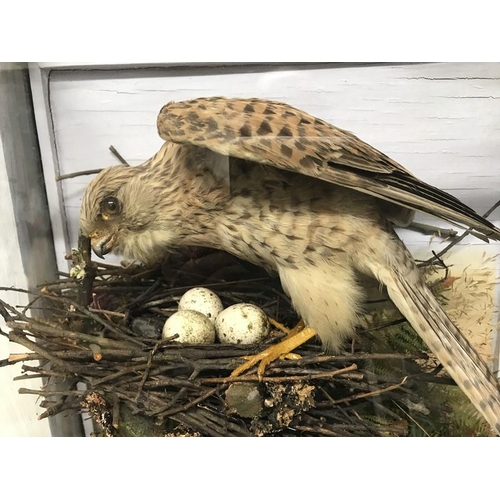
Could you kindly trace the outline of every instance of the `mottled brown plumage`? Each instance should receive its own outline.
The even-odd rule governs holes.
[[[154,157],[138,167],[117,166],[105,170],[90,183],[82,204],[81,229],[91,237],[95,253],[102,254],[112,250],[143,262],[161,260],[168,248],[180,245],[199,245],[220,248],[278,273],[285,289],[307,325],[316,331],[327,348],[337,352],[346,338],[352,334],[361,313],[363,291],[358,282],[359,274],[374,277],[386,286],[390,297],[490,424],[500,433],[500,392],[498,382],[464,337],[448,318],[424,283],[410,254],[394,232],[392,223],[404,225],[411,221],[414,210],[420,210],[475,229],[489,238],[500,239],[500,231],[454,197],[422,182],[397,163],[351,134],[285,104],[256,99],[226,99],[218,97],[166,104],[158,116],[158,131],[166,143]]]

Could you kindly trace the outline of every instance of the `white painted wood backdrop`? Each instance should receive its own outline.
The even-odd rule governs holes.
[[[62,68],[56,65],[46,80],[51,65],[32,65],[31,72],[36,114],[59,268],[68,267],[63,255],[76,245],[78,213],[83,192],[90,178],[82,177],[55,183],[55,175],[108,166],[118,163],[107,148],[112,144],[132,164],[140,163],[155,153],[162,143],[155,129],[156,116],[161,106],[170,101],[204,96],[259,97],[285,101],[352,132],[399,162],[424,180],[454,194],[482,214],[500,198],[500,64],[458,64],[429,64],[387,65],[271,66],[193,67],[121,68],[112,66],[104,69],[84,67]],[[439,250],[444,244],[436,240],[430,246],[428,237],[402,230],[402,236],[412,249],[422,256],[430,255],[430,250]],[[491,255],[499,251],[498,245],[487,246],[469,237],[461,246],[474,245]],[[498,210],[490,219],[500,222],[500,214]]]

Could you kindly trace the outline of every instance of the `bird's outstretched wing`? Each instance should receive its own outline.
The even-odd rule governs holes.
[[[490,238],[500,241],[500,230],[456,198],[420,180],[396,162],[350,133],[286,104],[262,99],[231,99],[220,97],[211,97],[179,102],[171,102],[161,109],[157,122],[159,134],[164,140],[182,144],[190,144],[207,148],[220,154],[253,161],[296,172],[360,191],[407,208],[425,212],[456,224],[470,227]]]

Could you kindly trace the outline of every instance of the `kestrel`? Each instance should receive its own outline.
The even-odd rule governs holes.
[[[207,246],[224,250],[278,274],[306,328],[256,356],[237,373],[262,360],[262,366],[317,334],[327,350],[337,352],[355,329],[361,315],[364,292],[358,281],[360,274],[374,277],[385,286],[391,299],[487,421],[500,435],[500,388],[497,380],[466,339],[446,315],[424,282],[412,257],[392,227],[410,224],[416,209],[472,229],[490,238],[500,241],[500,230],[454,197],[421,181],[396,162],[350,133],[286,104],[259,99],[230,99],[214,97],[167,104],[160,111],[157,122],[159,134],[166,142],[155,156],[137,167],[116,166],[105,169],[90,183],[83,198],[80,221],[82,231],[91,238],[92,247],[99,257],[111,251],[145,263],[160,262],[170,248],[181,245]]]

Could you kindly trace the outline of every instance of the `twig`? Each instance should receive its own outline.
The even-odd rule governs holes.
[[[439,228],[435,226],[425,224],[413,221],[408,227],[408,228],[427,235],[432,235],[436,234],[440,237],[444,239],[457,237],[457,231],[453,229],[445,229]]]
[[[103,170],[104,169],[93,169],[91,170],[87,170],[76,172],[71,173],[57,176],[55,178],[57,182],[64,180],[81,176],[92,175],[97,174]]]
[[[382,389],[380,389],[366,393],[354,395],[341,399],[332,401],[334,404],[338,404],[369,397],[377,396],[378,395],[396,389],[406,383],[408,377],[404,377],[400,383],[392,385]]]
[[[11,291],[24,293],[28,294],[39,295],[44,298],[66,304],[73,307],[83,314],[94,320],[112,332],[118,337],[132,343],[142,346],[144,345],[136,338],[129,336],[113,324],[103,319],[97,314],[93,313],[77,302],[66,297],[47,294],[35,294],[25,289],[13,287],[0,287],[0,291]],[[13,318],[20,319],[28,324],[34,320],[17,311],[11,306],[0,299],[0,314],[6,313],[2,310],[2,306],[12,313],[11,315],[7,314],[5,321],[9,321],[9,315],[11,321]]]
[[[202,395],[180,407],[174,408],[173,409],[161,412],[156,411],[149,414],[152,416],[158,416],[161,420],[171,415],[188,410],[189,409],[203,401],[220,390],[224,390],[227,386],[224,383],[222,386],[216,387],[212,389],[205,391]]]
[[[56,365],[71,373],[75,370],[73,365],[62,360],[51,354],[36,343],[29,340],[21,333],[17,330],[13,329],[9,334],[9,340],[17,343],[39,354]]]
[[[401,411],[422,431],[427,437],[431,437],[429,433],[424,429],[420,423],[416,420],[405,410],[396,402],[393,403],[398,407],[398,409]]]
[[[33,333],[42,333],[46,335],[83,341],[84,342],[96,344],[102,347],[120,349],[134,347],[127,343],[106,338],[58,328],[38,324],[31,320],[29,323],[23,322],[8,322],[7,327],[20,330],[26,330]]]
[[[112,144],[111,146],[110,144],[109,149],[116,158],[124,165],[130,166],[129,165],[129,164],[120,154]]]
[[[37,295],[25,306],[23,308],[21,312],[23,313],[21,314],[26,314],[27,310],[29,309],[33,309],[33,304],[34,304],[42,297],[41,295]]]
[[[11,321],[13,319],[17,319],[28,320],[28,318],[25,314],[21,313],[1,299],[0,300],[0,315],[4,318],[5,322]],[[0,291],[12,291],[25,293],[29,293],[27,290],[10,287],[11,288],[4,287],[0,287]]]
[[[24,365],[20,368],[24,371],[29,372],[33,372],[39,374],[39,375],[48,377],[51,376],[56,377],[60,377],[64,375],[60,373],[53,370],[48,370],[35,366]]]
[[[37,418],[39,420],[49,417],[55,416],[55,415],[67,410],[75,410],[80,408],[80,404],[77,402],[66,402],[65,400],[61,400],[48,408],[48,409],[40,414]]]
[[[200,404],[198,407],[198,413],[203,415],[209,420],[217,425],[222,429],[226,429],[233,432],[236,436],[252,436],[244,426],[227,419],[227,417],[225,413],[208,406]]]
[[[149,375],[151,369],[153,358],[158,350],[163,341],[158,341],[155,345],[148,356],[148,359],[144,373],[138,386],[136,398],[136,402],[138,402],[145,383]]]
[[[264,376],[260,378],[256,375],[243,375],[235,377],[213,378],[198,378],[199,382],[204,383],[221,383],[244,382],[267,382],[280,383],[298,381],[307,381],[319,379],[330,379],[345,373],[356,370],[358,365],[352,364],[350,367],[313,374],[307,374],[296,376],[288,376],[274,377]]]
[[[0,367],[21,362],[27,361],[36,360],[40,359],[40,355],[35,353],[12,353],[14,354],[10,354],[8,358],[0,362]]]
[[[192,413],[188,414],[184,412],[178,412],[176,416],[175,415],[175,420],[180,422],[197,431],[200,431],[212,437],[222,437],[226,434],[223,434],[218,430],[215,429],[204,420],[199,418],[196,413]]]
[[[447,253],[448,251],[465,238],[465,237],[473,232],[472,228],[469,228],[457,238],[448,245],[445,248],[423,263],[423,265],[431,265],[438,259]],[[500,199],[482,216],[486,218],[495,210],[500,206]]]
[[[39,390],[24,388],[20,388],[18,392],[21,394],[40,395],[48,397],[49,396],[83,396],[90,391],[73,390],[63,391],[48,391],[43,389]]]
[[[96,344],[89,344],[89,349],[91,350],[93,359],[97,362],[100,362],[102,359],[102,351],[100,346]]]
[[[297,425],[295,428],[300,431],[305,432],[310,432],[314,434],[319,434],[324,436],[335,437],[340,437],[345,436],[345,433],[340,433],[332,431],[328,429],[316,426],[317,427],[309,426]]]
[[[115,316],[120,318],[124,318],[127,316],[123,313],[119,313],[119,312],[101,309],[93,308],[89,307],[88,309],[90,312],[107,315],[111,316]]]
[[[302,366],[310,364],[325,363],[332,361],[339,362],[353,361],[382,360],[395,360],[418,359],[427,359],[428,355],[425,353],[414,352],[416,353],[357,353],[349,355],[323,355],[313,356],[309,355],[296,360],[284,360],[279,362],[280,366],[292,365],[297,366]],[[300,354],[301,350],[297,350]]]
[[[119,398],[117,394],[112,394],[111,396],[112,400],[111,405],[112,403],[112,424],[113,428],[117,429],[119,428],[120,414],[120,402]]]
[[[97,314],[92,312],[85,307],[74,301],[65,297],[62,297],[50,295],[46,295],[46,298],[61,302],[73,307],[83,314],[87,316],[103,326],[113,333],[119,338],[127,341],[127,342],[142,346],[144,346],[142,342],[136,338],[130,336],[125,333],[119,328],[109,321],[104,319]]]
[[[91,245],[90,238],[80,231],[78,239],[78,249],[84,263],[84,275],[81,286],[79,289],[78,305],[83,306],[88,306],[92,300],[92,288],[94,280],[96,276],[96,267],[91,260]]]

